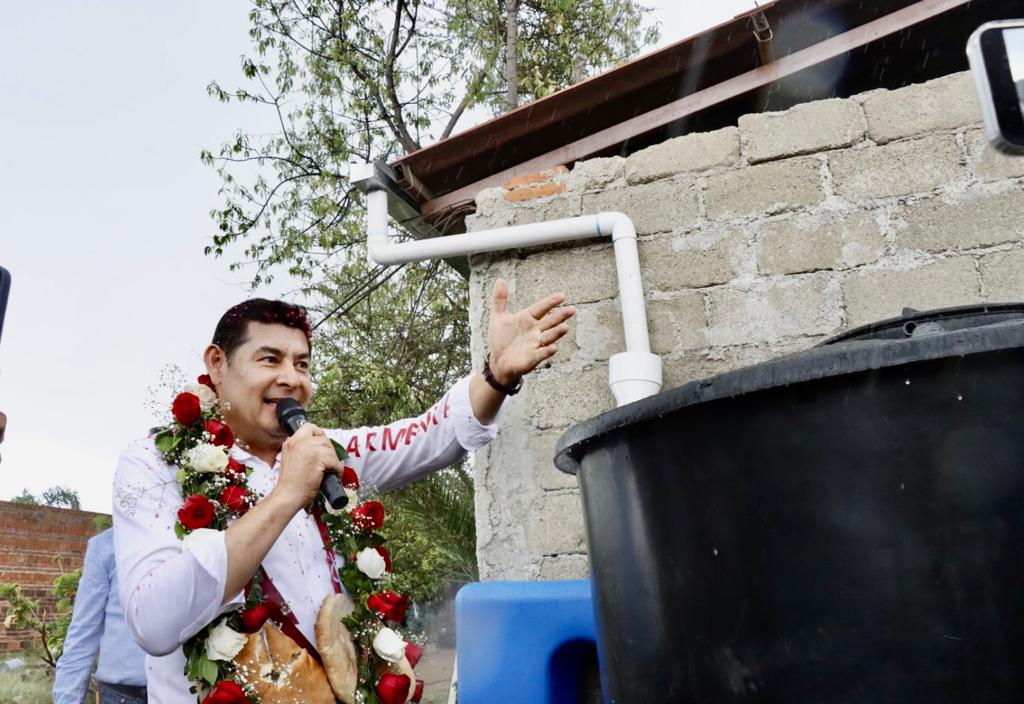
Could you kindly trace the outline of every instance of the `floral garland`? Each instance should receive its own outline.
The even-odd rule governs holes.
[[[384,508],[377,500],[358,503],[359,480],[354,470],[346,466],[341,477],[350,501],[344,510],[335,512],[328,507],[318,518],[326,546],[347,559],[337,573],[355,608],[343,621],[352,635],[358,661],[358,680],[355,699],[362,704],[400,704],[420,701],[424,681],[390,671],[405,659],[412,669],[424,651],[417,644],[403,640],[395,629],[403,625],[409,597],[386,589],[391,573],[391,561],[378,530],[383,526]],[[211,377],[205,374],[174,399],[172,406],[173,422],[155,432],[155,445],[167,463],[178,467],[176,478],[185,497],[174,530],[187,551],[191,534],[203,530],[221,531],[263,498],[247,486],[251,468],[228,456],[235,439],[223,416]],[[198,697],[209,689],[201,704],[259,704],[254,687],[238,678],[233,660],[247,642],[246,634],[257,632],[268,619],[274,619],[275,607],[264,597],[260,572],[248,584],[244,606],[209,624],[184,643],[185,673]],[[334,444],[340,460],[348,456],[339,444]],[[276,613],[288,613],[286,605]]]

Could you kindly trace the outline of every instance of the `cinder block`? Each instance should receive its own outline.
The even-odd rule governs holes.
[[[864,98],[863,103],[867,120],[869,136],[877,142],[882,143],[914,135],[941,130],[948,130],[981,122],[981,114],[970,72],[962,72],[933,80],[923,84],[913,85],[896,90],[874,92]]]
[[[888,144],[883,146],[844,150],[830,154],[828,158],[836,194],[856,202],[916,193],[929,193],[942,184],[966,177],[967,173],[954,137],[950,135],[932,135],[915,140]]]
[[[537,371],[532,375],[528,400],[532,423],[537,428],[542,430],[565,427],[584,420],[615,407],[614,398],[609,387],[607,365],[597,364],[580,370],[568,370],[556,367]]]
[[[670,139],[632,154],[626,159],[625,174],[627,182],[631,184],[643,183],[672,176],[680,173],[697,172],[720,166],[731,166],[739,160],[739,145],[738,132],[735,127],[727,127],[716,131],[703,133],[694,133]]]
[[[706,207],[708,219],[762,215],[819,203],[823,197],[820,174],[820,160],[813,158],[799,158],[755,165],[709,176],[707,180]]]
[[[1024,176],[1024,157],[1006,155],[999,152],[990,145],[982,130],[971,130],[964,136],[968,149],[971,166],[976,176],[982,180],[989,181]]]
[[[832,99],[800,104],[783,112],[746,114],[739,118],[739,127],[743,154],[750,163],[754,163],[849,146],[863,140],[866,128],[865,118],[860,104],[854,100]]]
[[[476,205],[476,215],[482,217],[491,217],[500,211],[505,212],[511,212],[516,208],[504,199],[507,192],[504,188],[497,187],[482,190],[478,192],[475,199]]]
[[[650,295],[645,303],[649,328],[651,351],[656,354],[667,354],[676,349],[692,349],[706,345],[704,304],[702,295],[695,291],[683,291],[679,293]],[[578,311],[578,331],[577,338],[582,357],[603,362],[614,354],[625,351],[625,342],[619,301],[615,299],[590,305]]]
[[[937,252],[952,249],[967,249],[1017,241],[1024,232],[1024,191],[1015,185],[1001,192],[985,192],[971,191],[948,197],[937,197],[917,202],[900,210],[899,217],[906,223],[897,233],[897,243],[903,248]]]
[[[591,360],[605,361],[611,355],[625,350],[625,342],[619,302],[617,298],[583,306],[577,309],[577,330],[576,339],[581,357]]]
[[[525,451],[522,461],[528,463],[533,467],[537,483],[540,488],[547,491],[571,489],[578,489],[578,483],[575,476],[560,471],[554,465],[555,447],[563,429],[547,431],[525,431],[521,437],[525,438]]]
[[[648,234],[671,231],[678,228],[689,226],[697,220],[698,214],[697,187],[691,180],[666,180],[648,184],[612,189],[597,193],[583,195],[583,212],[588,214],[606,211],[621,211],[631,218],[638,234]]]
[[[617,295],[618,286],[614,252],[608,244],[595,247],[567,250],[547,251],[532,255],[519,262],[516,267],[516,287],[515,306],[521,307],[551,293],[560,292],[565,293],[568,304],[579,304],[611,298]]]
[[[513,225],[523,225],[550,220],[581,216],[581,193],[572,193],[565,193],[548,198],[541,198],[525,201],[515,204]]]
[[[993,302],[1017,302],[1024,301],[1024,249],[1019,247],[1011,250],[991,253],[981,258],[980,269],[986,293],[986,300]]]
[[[542,495],[539,503],[527,518],[527,535],[530,554],[545,556],[584,552],[586,544],[584,522],[579,492]]]
[[[788,337],[829,334],[842,326],[841,307],[838,284],[830,273],[818,273],[766,281],[757,281],[711,289],[707,292],[708,308],[708,341],[713,346],[750,345],[775,341]]]
[[[843,283],[843,292],[847,313],[847,326],[851,327],[899,316],[905,307],[923,310],[981,302],[979,280],[972,258],[964,256],[932,262],[912,268],[864,270],[850,272]]]
[[[590,575],[590,567],[587,555],[583,554],[544,556],[541,561],[538,577],[539,580],[565,580],[588,579]]]
[[[707,343],[707,334],[704,297],[699,291],[683,291],[677,293],[651,298],[647,301],[647,315],[650,322],[651,349],[654,354],[664,355],[679,350],[686,350],[704,347]]]
[[[567,185],[569,191],[587,191],[603,188],[623,180],[625,171],[625,159],[617,156],[606,158],[597,158],[579,162],[574,165],[568,176]]]
[[[855,211],[848,213],[837,213],[770,220],[761,225],[759,235],[758,269],[765,274],[793,274],[825,269],[841,269],[876,261],[884,252],[886,242],[873,212]]]
[[[676,237],[639,241],[639,251],[645,286],[648,290],[671,291],[686,288],[698,288],[731,281],[743,271],[744,262],[749,255],[742,232],[738,228],[725,227],[691,232]]]

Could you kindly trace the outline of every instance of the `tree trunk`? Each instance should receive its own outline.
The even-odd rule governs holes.
[[[506,110],[511,111],[517,107],[518,99],[518,55],[517,51],[518,33],[518,16],[519,0],[508,0],[506,16],[506,82],[507,86],[506,101]]]

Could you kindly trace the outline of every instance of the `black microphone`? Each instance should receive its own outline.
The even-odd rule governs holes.
[[[278,401],[276,408],[276,415],[281,428],[291,436],[307,422],[306,412],[296,400],[291,398],[285,398]],[[325,472],[320,485],[320,492],[334,510],[341,510],[348,504],[348,496],[337,475],[333,472]]]

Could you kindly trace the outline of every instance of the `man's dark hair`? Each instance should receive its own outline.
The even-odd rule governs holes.
[[[304,307],[276,300],[253,298],[236,305],[226,311],[216,326],[212,341],[222,349],[229,360],[236,349],[244,344],[248,339],[248,322],[279,324],[302,331],[305,335],[311,347],[312,331]]]

